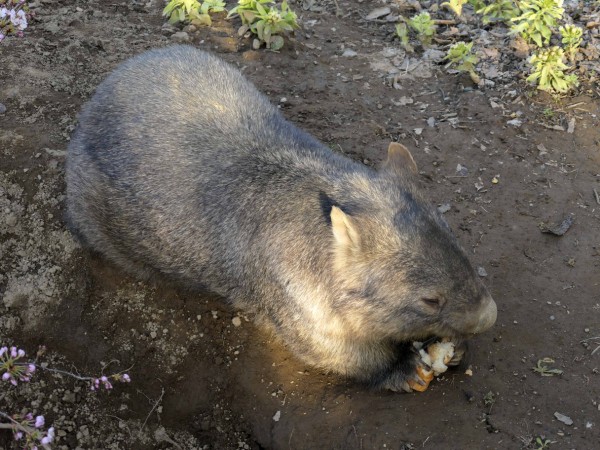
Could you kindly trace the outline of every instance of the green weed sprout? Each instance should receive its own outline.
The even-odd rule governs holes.
[[[396,25],[396,35],[400,38],[401,44],[406,51],[411,53],[415,50],[412,47],[409,42],[409,34],[407,25],[403,22],[401,22]]]
[[[182,22],[196,20],[203,24],[211,26],[212,21],[209,14],[211,12],[220,12],[225,10],[225,3],[221,0],[206,0],[201,3],[197,0],[170,0],[170,1],[163,10],[163,16],[168,17],[171,24],[178,22]]]
[[[485,2],[482,0],[468,0],[468,2],[473,8],[476,12],[486,6]]]
[[[559,93],[565,93],[574,87],[578,86],[579,83],[576,74],[571,74],[567,75],[564,71],[570,68],[564,62],[564,51],[559,47],[555,46],[548,49],[541,49],[532,56],[529,61],[532,66],[532,73],[527,79],[528,82],[537,82],[537,88],[544,91],[554,94]]]
[[[230,10],[228,14],[228,18],[236,14],[239,15],[243,25],[248,25],[252,23],[256,20],[257,12],[257,3],[265,6],[273,3],[273,0],[239,0],[237,6]],[[244,32],[240,32],[240,34],[244,34],[250,28],[248,27]]]
[[[474,83],[479,84],[480,78],[475,71],[475,66],[479,60],[476,56],[472,54],[472,50],[473,42],[467,43],[461,41],[452,45],[444,59],[448,60],[446,67],[456,66],[456,70],[463,72],[468,72]]]
[[[515,7],[513,0],[494,0],[487,5],[483,4],[480,8],[476,8],[476,13],[482,15],[482,23],[487,24],[493,22],[506,22],[516,17],[519,12],[518,8]]]
[[[581,28],[574,25],[566,25],[559,28],[560,33],[562,38],[562,42],[565,47],[569,60],[573,61],[580,45],[581,45],[582,41],[582,35],[583,31]]]
[[[551,29],[557,25],[557,19],[561,18],[564,12],[563,4],[563,0],[524,0],[518,4],[521,11],[521,16],[512,18],[511,21],[516,23],[512,27],[511,34],[520,33],[522,37],[528,41],[532,41],[539,47],[549,43],[552,32]]]
[[[253,46],[256,50],[264,43],[268,49],[276,51],[282,48],[285,39],[279,34],[291,31],[298,26],[296,13],[290,9],[286,1],[284,0],[279,10],[272,0],[239,0],[238,5],[229,12],[228,17],[237,13],[240,17],[242,21],[242,27],[238,30],[238,34],[242,35],[249,30],[258,37],[253,41]]]
[[[422,44],[427,45],[431,43],[432,39],[436,32],[436,27],[428,12],[423,12],[419,14],[414,16],[410,19],[408,21],[409,26],[417,33],[418,37]]]
[[[447,2],[445,2],[441,4],[441,6],[445,6],[449,9],[453,11],[456,15],[460,17],[462,13],[462,9],[463,5],[467,3],[467,0],[450,0]]]

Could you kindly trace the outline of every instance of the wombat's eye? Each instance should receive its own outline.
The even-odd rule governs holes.
[[[422,302],[429,306],[430,307],[438,309],[441,305],[441,303],[439,299],[435,298],[422,298]]]

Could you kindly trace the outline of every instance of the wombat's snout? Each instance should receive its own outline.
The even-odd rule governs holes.
[[[473,334],[478,334],[485,331],[493,326],[496,320],[497,316],[497,307],[495,302],[492,297],[488,294],[483,300],[481,305],[479,311],[478,319],[474,327],[470,332]]]

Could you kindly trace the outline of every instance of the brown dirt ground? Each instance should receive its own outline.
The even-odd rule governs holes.
[[[118,2],[71,0],[37,0],[37,18],[23,39],[10,39],[0,45],[0,100],[7,108],[0,125],[0,344],[17,344],[32,354],[41,343],[50,349],[44,358],[51,366],[94,375],[112,361],[106,373],[131,367],[132,384],[116,386],[112,392],[92,393],[83,382],[39,372],[33,382],[15,389],[1,385],[0,410],[11,412],[27,409],[42,414],[59,430],[58,448],[362,449],[455,448],[533,448],[533,438],[543,435],[553,448],[600,449],[600,350],[593,354],[600,337],[600,209],[592,190],[600,191],[599,92],[584,87],[580,96],[557,103],[539,95],[530,96],[519,79],[505,79],[500,90],[477,90],[466,77],[446,74],[436,68],[428,78],[400,78],[398,91],[370,64],[385,47],[398,47],[392,39],[393,24],[361,21],[362,17],[379,3],[339,0],[340,16],[336,16],[334,3],[320,3],[324,10],[310,12],[293,3],[304,21],[318,21],[277,53],[250,50],[250,41],[237,37],[235,21],[216,20],[214,27],[191,34],[193,46],[210,49],[238,67],[283,110],[284,115],[338,151],[369,164],[379,164],[391,139],[408,144],[422,172],[422,184],[436,204],[451,204],[446,216],[476,266],[486,268],[486,281],[499,307],[497,326],[472,342],[469,362],[474,376],[464,375],[464,368],[449,371],[424,393],[400,394],[370,391],[355,383],[316,371],[294,358],[279,342],[244,319],[238,328],[231,323],[236,314],[215,297],[186,291],[159,280],[151,285],[132,279],[100,257],[85,251],[70,237],[62,220],[65,150],[80,107],[98,84],[119,62],[146,49],[169,45],[170,33],[162,32],[161,2]],[[540,232],[539,223],[559,221],[574,213],[574,225],[562,238]],[[563,375],[545,378],[532,371],[539,358],[552,357]],[[555,131],[540,124],[565,124],[576,117],[575,133]],[[0,430],[0,448],[11,448],[11,435]],[[573,418],[571,427],[553,418],[557,411]],[[466,177],[456,177],[457,163],[470,169]],[[357,51],[355,58],[340,57],[344,47]],[[506,124],[519,111],[522,127]],[[401,96],[412,97],[415,102],[399,106]],[[447,113],[456,113],[459,121],[449,122]],[[541,114],[548,107],[555,111],[553,117]],[[429,116],[437,119],[434,128],[427,125]],[[483,400],[492,391],[493,405]],[[484,189],[474,188],[480,177]]]

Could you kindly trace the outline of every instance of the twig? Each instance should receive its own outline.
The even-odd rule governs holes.
[[[593,189],[593,190],[595,197],[596,201],[600,206],[600,196],[597,190],[595,189]]]
[[[163,397],[165,392],[164,388],[161,388],[161,394],[157,401],[154,404],[152,408],[148,414],[141,427],[140,428],[139,432],[141,433],[147,422],[154,411],[158,406],[162,400]]]
[[[592,337],[581,340],[580,343],[581,343],[591,340],[600,339],[600,336],[594,336],[596,337]]]

